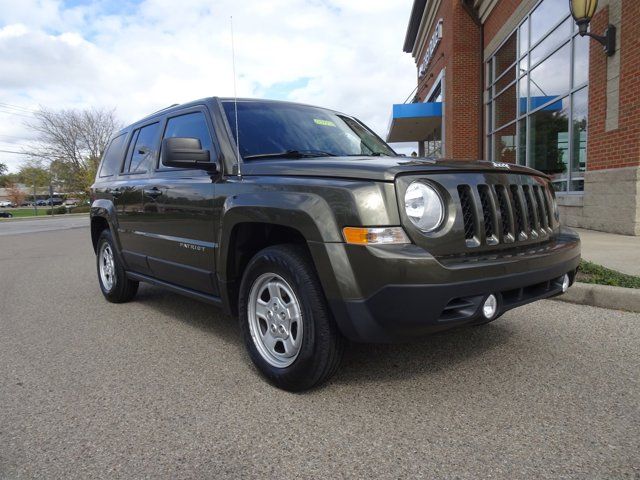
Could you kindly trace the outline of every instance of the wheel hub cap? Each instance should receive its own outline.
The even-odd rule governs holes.
[[[294,362],[301,348],[303,331],[300,304],[292,288],[283,278],[276,274],[269,273],[259,276],[252,286],[249,297],[248,318],[251,335],[254,343],[261,356],[270,364],[279,368],[287,367]]]
[[[107,292],[111,290],[115,284],[115,265],[113,253],[111,246],[107,243],[104,243],[100,249],[99,258],[99,271],[102,283]]]

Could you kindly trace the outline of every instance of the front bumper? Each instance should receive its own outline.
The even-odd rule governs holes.
[[[562,277],[568,273],[572,284],[580,259],[580,241],[578,235],[570,229],[563,229],[556,237],[542,244],[481,255],[437,259],[415,245],[375,247],[366,247],[342,244],[315,243],[310,246],[326,295],[335,318],[343,334],[352,340],[366,342],[384,342],[403,341],[457,326],[482,322],[481,305],[488,294],[496,294],[499,303],[498,315],[518,306],[562,293]]]

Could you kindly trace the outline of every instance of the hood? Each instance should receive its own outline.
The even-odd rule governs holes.
[[[292,159],[272,159],[252,160],[244,162],[242,166],[242,174],[249,176],[300,176],[362,179],[393,182],[398,175],[406,174],[425,173],[485,171],[491,171],[505,173],[517,173],[542,176],[546,175],[533,169],[513,164],[498,163],[487,161],[458,161],[443,159],[434,159],[403,157],[327,157]]]

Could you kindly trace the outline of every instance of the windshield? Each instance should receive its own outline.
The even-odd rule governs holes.
[[[373,155],[396,156],[395,152],[369,129],[354,119],[334,112],[316,107],[280,102],[243,101],[237,102],[238,116],[238,128],[240,132],[240,153],[243,159],[284,157],[293,158],[325,156],[348,156]],[[233,135],[236,139],[234,101],[222,101]]]

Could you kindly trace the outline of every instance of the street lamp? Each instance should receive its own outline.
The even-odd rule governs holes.
[[[598,0],[569,0],[571,13],[579,29],[580,36],[588,36],[596,40],[603,45],[605,53],[609,56],[615,55],[615,43],[616,29],[614,25],[609,24],[604,32],[602,36],[588,32],[588,26],[597,8]]]

